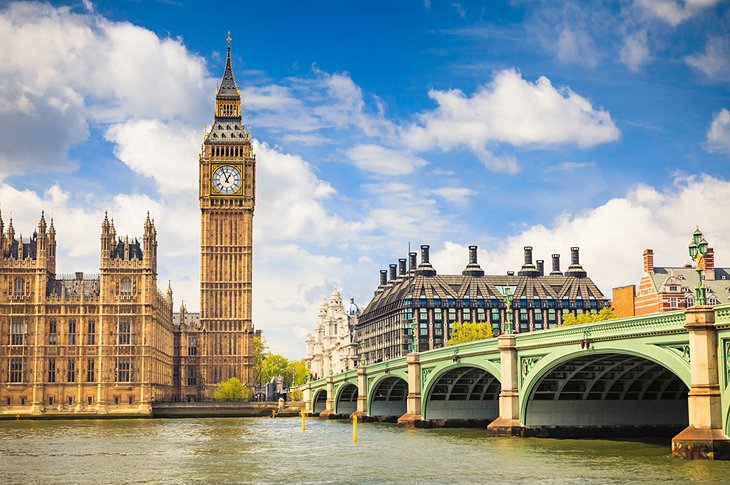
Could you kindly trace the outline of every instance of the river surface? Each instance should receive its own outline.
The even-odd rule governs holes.
[[[25,421],[0,421],[0,484],[111,483],[334,483],[576,483],[730,483],[730,462],[688,461],[672,458],[669,444],[595,440],[562,440],[531,438],[488,438],[481,429],[401,429],[389,424],[358,424],[358,444],[352,444],[352,424],[346,421],[325,422],[309,417],[306,432],[302,433],[299,418],[223,418],[219,419],[164,419]]]

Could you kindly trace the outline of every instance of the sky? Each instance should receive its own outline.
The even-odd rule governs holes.
[[[155,219],[159,240],[158,275],[161,288],[171,281],[176,309],[183,300],[190,312],[199,309],[199,252],[198,157],[206,124],[212,123],[216,85],[224,70],[227,31],[231,31],[234,75],[241,90],[245,124],[251,124],[257,160],[257,188],[254,224],[254,320],[272,351],[294,359],[304,356],[304,335],[314,329],[317,306],[336,288],[364,309],[378,284],[379,271],[422,244],[431,245],[431,263],[442,274],[458,274],[467,264],[467,245],[479,245],[479,263],[491,275],[521,267],[523,245],[533,245],[536,260],[560,252],[566,265],[570,246],[580,246],[582,266],[610,299],[611,288],[639,282],[643,248],[654,248],[656,266],[680,266],[688,262],[687,243],[698,224],[716,253],[716,265],[730,267],[730,2],[721,0],[507,1],[230,2],[226,4],[182,0],[85,2],[0,2],[0,208],[5,223],[12,215],[16,232],[30,236],[43,209],[54,218],[58,234],[58,273],[98,273],[101,223],[107,209],[119,233],[141,238],[147,210]]]

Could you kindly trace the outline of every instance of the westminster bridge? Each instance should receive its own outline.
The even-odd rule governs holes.
[[[304,391],[307,411],[323,418],[344,418],[354,416],[361,420],[397,421],[399,426],[431,427],[488,423],[487,434],[501,436],[672,436],[673,455],[691,458],[730,459],[730,308],[729,304],[712,307],[698,306],[683,310],[512,335],[446,347],[368,365],[308,383]]]

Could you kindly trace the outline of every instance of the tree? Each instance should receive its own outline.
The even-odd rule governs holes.
[[[309,375],[309,370],[306,365],[305,361],[303,359],[296,361],[289,361],[288,369],[292,377],[292,380],[289,386],[292,387],[298,386],[305,383],[308,373]]]
[[[250,400],[251,394],[251,390],[242,384],[240,380],[236,377],[232,377],[226,381],[221,382],[216,385],[214,396],[215,401],[224,402],[237,402]]]
[[[261,385],[265,382],[262,379],[262,364],[266,356],[265,351],[265,344],[264,340],[260,337],[254,337],[253,365],[253,375],[254,381],[256,385]]]
[[[301,401],[303,398],[303,393],[301,389],[295,389],[293,390],[292,390],[289,396],[290,400],[293,401]]]
[[[612,307],[604,307],[597,313],[587,313],[579,314],[577,317],[572,314],[566,314],[563,319],[562,326],[570,326],[614,319],[615,317]]]
[[[292,381],[292,372],[288,365],[289,363],[288,359],[278,354],[269,354],[264,359],[261,366],[261,377],[262,383],[269,383],[273,377],[282,376],[285,386]]]
[[[456,322],[453,324],[452,335],[446,345],[449,346],[479,340],[487,339],[493,337],[493,333],[491,325],[486,322],[464,322],[462,323]]]

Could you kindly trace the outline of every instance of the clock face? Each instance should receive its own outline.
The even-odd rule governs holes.
[[[241,186],[241,175],[237,168],[230,166],[221,166],[215,170],[212,179],[214,189],[221,194],[228,195],[236,193]]]

